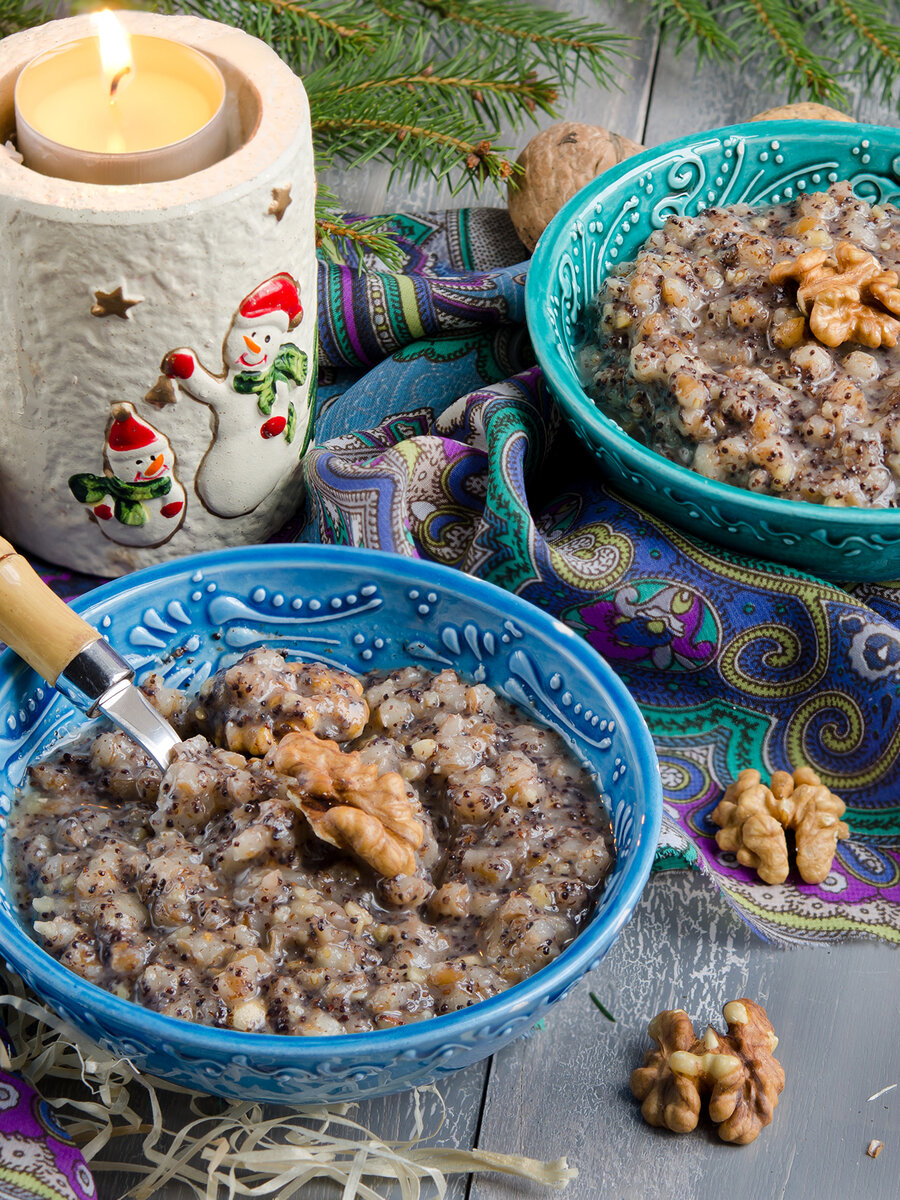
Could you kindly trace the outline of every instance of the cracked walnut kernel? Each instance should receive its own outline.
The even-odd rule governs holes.
[[[805,883],[820,883],[826,878],[833,862],[837,840],[849,838],[849,827],[841,819],[846,807],[843,801],[829,790],[811,768],[803,767],[792,772],[775,771],[768,786],[762,784],[759,771],[750,769],[742,771],[711,814],[712,821],[720,827],[715,840],[721,849],[735,853],[739,863],[754,868],[764,882],[778,885],[787,879],[789,868],[785,829],[794,830],[797,868]]]
[[[266,754],[266,765],[278,774],[289,778],[285,799],[304,814],[317,837],[339,848],[349,849],[385,878],[415,872],[415,851],[423,845],[424,830],[407,795],[404,780],[395,771],[379,775],[375,764],[364,762],[358,751],[341,751],[337,743],[317,736],[309,730],[297,730],[286,735]]]
[[[388,829],[377,817],[348,805],[340,805],[328,808],[301,802],[302,810],[317,837],[340,849],[347,849],[372,867],[378,874],[388,880],[401,875],[412,875],[416,868],[413,846]]]
[[[726,1004],[723,1011],[729,1032],[723,1036],[709,1026],[702,1038],[696,1039],[690,1019],[683,1010],[665,1010],[650,1021],[648,1033],[658,1046],[646,1052],[643,1066],[633,1071],[630,1082],[632,1093],[642,1102],[642,1115],[649,1124],[685,1133],[696,1128],[704,1096],[709,1098],[708,1110],[722,1140],[741,1145],[751,1143],[771,1121],[785,1082],[784,1070],[773,1054],[778,1042],[764,1009],[746,997]]]
[[[893,314],[900,315],[900,279],[896,271],[884,271],[875,256],[844,240],[834,248],[832,259],[824,249],[814,249],[803,252],[795,259],[782,260],[771,269],[769,279],[776,285],[792,280],[797,282],[797,303],[801,313],[808,317],[810,330],[819,341],[833,349],[849,340],[872,348],[897,346],[900,335],[900,323]]]

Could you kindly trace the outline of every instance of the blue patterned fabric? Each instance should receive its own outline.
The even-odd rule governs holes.
[[[527,266],[504,212],[466,210],[396,218],[408,261],[400,274],[320,266],[322,365],[316,447],[305,460],[308,506],[300,539],[360,545],[439,561],[482,576],[538,605],[580,631],[613,665],[641,705],[655,738],[667,800],[667,826],[658,865],[696,865],[708,871],[754,928],[775,940],[829,939],[856,933],[900,941],[900,729],[900,590],[887,586],[837,587],[774,564],[752,561],[692,540],[607,490],[598,467],[563,424],[532,355],[523,323],[523,287]],[[810,764],[847,803],[852,837],[839,844],[832,871],[821,885],[804,884],[794,873],[783,886],[768,886],[716,845],[710,815],[725,787],[745,767],[787,770]]]

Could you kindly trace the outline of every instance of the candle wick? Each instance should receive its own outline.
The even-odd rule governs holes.
[[[115,101],[117,91],[120,84],[123,79],[131,70],[131,66],[126,66],[116,74],[112,79],[110,85],[110,100]]]

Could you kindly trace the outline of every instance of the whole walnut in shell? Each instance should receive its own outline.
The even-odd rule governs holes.
[[[799,102],[768,109],[748,119],[752,121],[801,119],[812,120],[824,120],[846,122],[853,122],[853,118],[836,109],[814,102]]]
[[[532,251],[552,217],[578,191],[597,176],[631,156],[642,151],[644,147],[602,127],[573,122],[560,122],[537,134],[526,146],[517,160],[525,172],[514,177],[509,186],[508,205],[510,216],[521,241]]]

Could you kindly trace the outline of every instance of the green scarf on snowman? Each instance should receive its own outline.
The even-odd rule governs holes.
[[[279,350],[270,368],[265,372],[241,372],[234,377],[233,387],[239,394],[256,394],[260,414],[269,416],[277,396],[276,385],[280,380],[298,388],[305,383],[308,369],[307,355],[292,343],[284,343]],[[289,401],[287,422],[283,435],[289,445],[295,437],[297,418],[293,403]]]
[[[114,501],[114,518],[122,524],[129,526],[143,526],[147,520],[147,511],[142,501],[163,497],[172,489],[172,477],[168,474],[160,478],[138,483],[131,483],[112,476],[79,473],[69,477],[68,484],[75,498],[81,503],[93,506],[100,503],[108,494]]]

